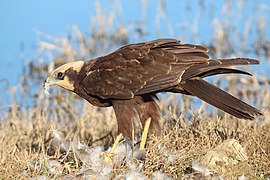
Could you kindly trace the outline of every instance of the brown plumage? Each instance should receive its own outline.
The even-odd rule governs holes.
[[[155,134],[159,134],[161,129],[159,125],[160,111],[156,102],[157,98],[155,93],[162,92],[170,92],[181,93],[195,96],[220,109],[236,117],[246,119],[254,119],[255,116],[262,115],[260,111],[225,92],[217,87],[206,82],[201,78],[214,75],[231,73],[246,74],[250,75],[249,73],[239,70],[228,68],[228,66],[237,65],[259,64],[258,60],[245,58],[223,59],[210,60],[207,48],[199,45],[185,44],[181,44],[180,41],[173,39],[159,39],[153,41],[135,44],[126,45],[108,55],[84,62],[80,61],[66,64],[57,69],[46,79],[44,87],[55,84],[74,92],[92,104],[99,107],[106,107],[113,106],[116,116],[118,124],[118,131],[126,137],[131,138],[134,125],[134,119],[139,118],[142,124],[150,117],[152,121],[150,127]]]

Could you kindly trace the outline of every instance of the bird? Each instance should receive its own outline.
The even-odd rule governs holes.
[[[157,93],[168,92],[177,93],[194,96],[238,118],[251,120],[258,116],[264,115],[257,109],[204,80],[205,77],[221,74],[228,74],[232,73],[239,74],[252,75],[249,73],[238,69],[234,69],[229,66],[242,65],[259,64],[259,60],[247,58],[210,59],[207,47],[201,45],[189,44],[183,44],[180,40],[164,38],[150,41],[126,45],[107,55],[99,57],[86,61],[76,61],[67,63],[54,70],[46,79],[44,83],[45,92],[49,90],[50,86],[57,85],[65,89],[75,93],[93,105],[99,107],[113,107],[118,125],[118,140],[122,137],[130,139],[133,137],[134,127],[134,119],[139,118],[142,125],[145,129],[147,137],[148,130],[157,135],[160,135],[161,131],[160,121],[161,115],[157,101],[158,101]],[[146,139],[141,140],[145,143]]]

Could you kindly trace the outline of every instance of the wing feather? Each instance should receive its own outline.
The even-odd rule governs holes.
[[[82,82],[83,87],[87,93],[106,99],[129,99],[137,95],[148,93],[161,91],[178,84],[181,80],[181,77],[187,68],[195,64],[204,63],[208,62],[209,58],[207,54],[208,49],[202,46],[186,44],[180,44],[180,41],[173,39],[160,39],[158,40],[136,44],[132,44],[125,46],[106,56],[101,57],[89,68],[89,72]]]

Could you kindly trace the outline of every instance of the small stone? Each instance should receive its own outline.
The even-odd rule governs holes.
[[[244,165],[248,159],[247,155],[244,149],[239,142],[235,139],[227,139],[214,148],[211,149],[207,151],[205,155],[201,157],[198,164],[202,164],[207,167],[206,169],[210,168],[209,169],[214,172],[226,173],[227,172],[229,168],[227,167],[233,167],[237,165],[241,166],[245,166]],[[207,174],[210,172],[202,171]],[[202,167],[202,165],[198,166],[197,167],[198,168]],[[192,169],[196,169],[196,164],[195,163],[195,168]],[[247,167],[249,170],[253,170],[251,169]],[[238,169],[241,170],[242,168]]]
[[[237,140],[233,139],[230,139],[226,140],[216,147],[208,151],[205,156],[203,156],[201,161],[204,165],[205,164],[210,167],[210,166],[214,167],[217,166],[224,167],[228,165],[234,165],[241,161],[245,161],[248,159],[246,153],[244,149],[239,143]]]

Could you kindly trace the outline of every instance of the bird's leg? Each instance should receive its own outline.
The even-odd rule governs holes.
[[[132,152],[132,156],[133,158],[134,148],[135,136],[135,132],[134,125],[132,122],[132,147],[131,145]]]
[[[104,160],[107,162],[112,163],[112,157],[116,148],[119,143],[119,141],[120,141],[122,137],[122,133],[120,133],[115,140],[113,145],[109,153],[110,154],[105,154],[104,156]]]
[[[144,129],[142,135],[140,146],[140,150],[144,150],[145,146],[148,133],[151,122],[151,118],[148,118],[145,123]]]

